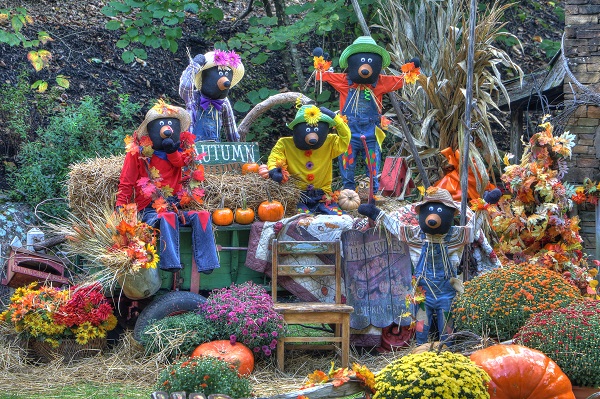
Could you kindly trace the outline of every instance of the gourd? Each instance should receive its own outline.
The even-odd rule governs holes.
[[[244,189],[242,189],[242,208],[236,208],[234,218],[235,222],[241,224],[245,225],[253,223],[255,218],[255,213],[253,209],[247,207],[247,203]]]
[[[233,365],[237,368],[239,375],[246,376],[251,374],[254,368],[255,361],[253,352],[246,346],[239,342],[232,343],[228,340],[218,340],[204,343],[195,348],[191,355],[191,358],[200,357],[204,356],[217,358]]]
[[[361,203],[360,197],[356,191],[349,189],[345,189],[340,192],[338,199],[338,203],[341,209],[348,211],[357,209]]]
[[[470,357],[472,361],[484,369],[491,378],[488,389],[491,399],[575,399],[570,381],[558,365],[542,352],[519,345],[505,345],[500,344],[475,351]]]
[[[212,222],[216,225],[220,226],[224,226],[231,225],[234,219],[234,215],[233,211],[229,208],[224,207],[224,196],[221,200],[220,207],[214,211],[213,210],[212,217]]]
[[[268,200],[260,203],[258,207],[258,218],[262,221],[276,222],[283,218],[285,211],[284,207],[282,203],[271,198],[270,192],[267,185],[266,189]]]
[[[258,173],[262,178],[267,179],[269,178],[269,171],[267,165],[263,164],[261,165],[260,165],[258,169]]]
[[[259,171],[259,165],[256,163],[243,163],[241,171],[242,175],[245,175],[251,173],[258,173]]]

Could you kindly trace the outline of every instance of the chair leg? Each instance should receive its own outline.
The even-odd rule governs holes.
[[[277,366],[279,370],[283,372],[284,370],[284,342],[283,340],[279,340],[278,339],[276,351],[277,349]]]
[[[342,339],[341,351],[342,353],[342,363],[341,367],[349,367],[349,360],[350,338],[350,321],[349,314],[346,314],[343,320],[341,333]]]

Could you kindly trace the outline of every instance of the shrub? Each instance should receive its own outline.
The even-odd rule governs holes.
[[[497,269],[477,277],[465,283],[465,292],[455,300],[452,309],[456,331],[469,330],[479,335],[492,335],[501,340],[506,340],[512,338],[519,328],[523,326],[531,315],[540,311],[561,308],[582,297],[578,289],[571,285],[558,273],[541,266],[524,264],[520,264]]]
[[[206,302],[201,305],[201,311],[212,325],[217,334],[216,339],[225,339],[234,342],[240,342],[252,349],[255,354],[262,354],[269,356],[276,347],[278,338],[286,333],[286,327],[282,316],[273,309],[273,303],[271,297],[264,288],[252,282],[248,282],[240,285],[233,284],[229,287],[212,291]]]
[[[22,195],[24,201],[33,206],[45,200],[65,197],[65,181],[67,176],[69,165],[98,155],[106,156],[114,154],[123,149],[122,141],[124,137],[121,130],[110,125],[107,118],[102,115],[98,100],[87,96],[79,105],[68,106],[64,112],[51,118],[47,127],[38,130],[38,140],[24,144],[17,158],[18,167],[11,169],[11,179],[14,186]],[[44,208],[46,212],[57,214],[67,208],[65,203],[52,203]],[[132,122],[130,117],[118,126],[125,126]],[[129,100],[124,96],[120,104]]]
[[[476,399],[489,398],[486,384],[490,379],[486,372],[477,366],[466,356],[449,352],[443,352],[439,354],[432,352],[425,352],[418,354],[410,354],[395,360],[375,376],[375,394],[372,399],[380,399],[437,398],[471,398]]]
[[[146,353],[156,353],[168,351],[170,355],[177,355],[181,354],[188,355],[200,344],[214,340],[217,334],[210,322],[202,316],[192,312],[181,314],[163,318],[150,323],[141,336],[141,342],[145,348]]]
[[[170,392],[184,391],[188,393],[195,392],[199,392],[204,393],[206,397],[211,394],[222,394],[230,396],[234,398],[248,397],[251,391],[249,380],[239,375],[234,366],[224,361],[210,357],[202,357],[200,358],[188,359],[179,361],[169,366],[162,370],[158,378],[156,389]]]
[[[574,385],[595,387],[600,386],[600,374],[598,370],[597,362],[600,355],[600,301],[578,301],[564,308],[543,311],[532,316],[514,337],[515,342],[543,352],[557,363]]]

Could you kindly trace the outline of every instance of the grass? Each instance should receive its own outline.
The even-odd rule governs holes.
[[[97,398],[128,399],[149,398],[150,394],[153,390],[151,388],[145,389],[134,388],[129,385],[114,384],[110,383],[102,384],[83,382],[52,389],[43,393],[27,391],[27,388],[21,388],[10,393],[5,392],[0,394],[0,399],[30,399],[33,397],[40,399],[80,399]]]

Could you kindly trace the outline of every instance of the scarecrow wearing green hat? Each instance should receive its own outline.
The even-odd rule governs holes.
[[[293,177],[297,185],[303,192],[297,207],[299,213],[307,213],[341,215],[342,213],[336,202],[332,200],[332,159],[336,158],[348,148],[350,137],[350,130],[342,117],[323,107],[319,108],[314,105],[305,105],[298,110],[294,120],[287,126],[294,131],[292,137],[283,137],[279,139],[271,151],[266,164],[269,170],[269,178],[280,183],[285,182],[289,175]],[[330,127],[335,127],[337,134],[329,134]]]
[[[356,189],[355,176],[356,161],[358,156],[362,155],[370,159],[371,169],[366,172],[367,176],[373,175],[374,193],[379,189],[379,183],[376,177],[380,170],[381,156],[381,144],[385,136],[382,126],[382,100],[384,94],[400,89],[404,82],[414,82],[415,78],[419,72],[419,60],[415,58],[407,63],[408,68],[402,67],[404,74],[397,76],[381,75],[382,68],[388,67],[391,61],[388,51],[379,45],[369,36],[361,36],[343,51],[339,61],[340,67],[346,69],[346,73],[332,73],[321,66],[331,65],[323,60],[323,52],[322,48],[316,48],[313,53],[315,59],[316,79],[327,82],[339,93],[341,114],[347,118],[351,133],[350,144],[347,149],[338,159],[340,172],[345,189]],[[367,154],[360,136],[365,136],[368,150]]]

